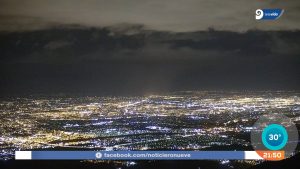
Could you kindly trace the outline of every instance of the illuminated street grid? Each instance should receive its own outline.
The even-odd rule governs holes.
[[[230,150],[237,149],[249,149],[250,145],[249,138],[251,127],[261,114],[271,112],[280,112],[292,118],[296,124],[300,123],[300,94],[292,92],[196,92],[181,92],[168,95],[154,95],[142,97],[35,97],[2,99],[0,103],[0,158],[12,158],[15,150],[42,149],[88,149],[111,150],[193,150],[223,148]]]

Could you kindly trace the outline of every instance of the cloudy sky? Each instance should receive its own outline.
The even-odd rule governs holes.
[[[300,0],[279,1],[271,0],[206,0],[97,0],[0,0],[0,95],[45,93],[45,94],[68,93],[81,93],[89,95],[138,95],[186,90],[300,90],[300,33],[299,28]],[[255,21],[255,12],[256,8],[283,8],[285,11],[282,17],[274,21]]]
[[[75,24],[100,27],[124,23],[145,25],[149,29],[173,31],[191,31],[206,30],[210,27],[220,30],[232,30],[243,31],[251,29],[274,30],[292,30],[300,28],[300,0],[294,0],[283,1],[279,0],[187,0],[0,0],[0,30],[24,30],[39,29],[54,25],[65,24]],[[285,13],[281,19],[275,22],[259,22],[255,21],[254,16],[255,10],[259,8],[280,8],[285,9]]]

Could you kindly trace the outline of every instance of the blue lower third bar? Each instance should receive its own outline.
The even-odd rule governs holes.
[[[220,160],[225,159],[232,160],[255,159],[262,159],[256,153],[255,151],[15,151],[15,159],[18,160]]]

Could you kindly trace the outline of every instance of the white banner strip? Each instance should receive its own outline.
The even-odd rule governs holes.
[[[32,152],[30,151],[15,151],[15,159],[18,160],[31,160],[32,158]]]

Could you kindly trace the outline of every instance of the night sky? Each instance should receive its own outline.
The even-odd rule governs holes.
[[[83,1],[75,0],[28,0],[24,1],[12,0],[0,0],[0,95],[37,94],[73,94],[96,95],[139,95],[187,90],[300,90],[300,1],[296,0],[284,1],[246,1],[188,0],[183,1],[175,0],[87,0]],[[256,21],[254,16],[256,8],[282,8],[286,11],[279,20],[271,21]]]

